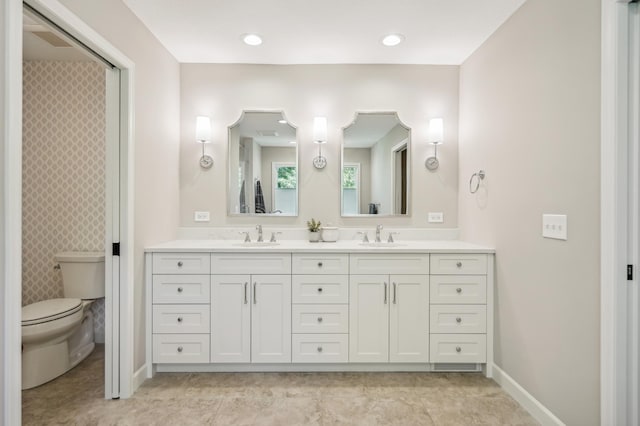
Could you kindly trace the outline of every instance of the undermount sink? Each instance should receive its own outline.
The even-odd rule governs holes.
[[[406,244],[393,242],[364,242],[359,244],[362,246],[369,247],[397,247],[406,246]]]
[[[233,244],[234,246],[241,247],[268,247],[277,246],[281,244],[277,242],[268,242],[270,241],[259,242],[255,241],[257,242],[245,242]]]

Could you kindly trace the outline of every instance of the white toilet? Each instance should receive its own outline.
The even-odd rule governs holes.
[[[93,316],[89,308],[95,299],[105,297],[105,285],[104,252],[67,252],[56,254],[55,260],[61,267],[64,298],[45,300],[22,307],[22,389],[29,389],[45,383],[63,374],[75,366],[92,352],[94,348]]]

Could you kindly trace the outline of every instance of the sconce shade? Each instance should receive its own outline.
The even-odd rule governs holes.
[[[327,121],[326,117],[315,117],[314,119],[313,138],[313,142],[321,144],[327,142]]]
[[[432,144],[442,144],[444,139],[443,138],[443,118],[434,118],[429,121],[428,138],[428,142]]]
[[[211,141],[211,126],[210,117],[206,116],[197,116],[196,125],[196,141],[203,143]]]

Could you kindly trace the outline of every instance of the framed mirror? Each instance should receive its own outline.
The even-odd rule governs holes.
[[[298,167],[297,128],[288,122],[283,112],[251,111],[244,111],[238,121],[228,128],[228,168],[229,172],[228,185],[228,215],[245,215],[298,216]]]
[[[409,215],[410,173],[410,128],[402,123],[395,112],[361,112],[356,114],[354,121],[343,129],[341,180],[341,216],[386,216]]]

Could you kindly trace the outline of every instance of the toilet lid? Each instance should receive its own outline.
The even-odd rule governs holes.
[[[72,314],[82,309],[82,300],[74,298],[58,298],[38,302],[22,307],[22,325],[32,325],[55,320]]]

